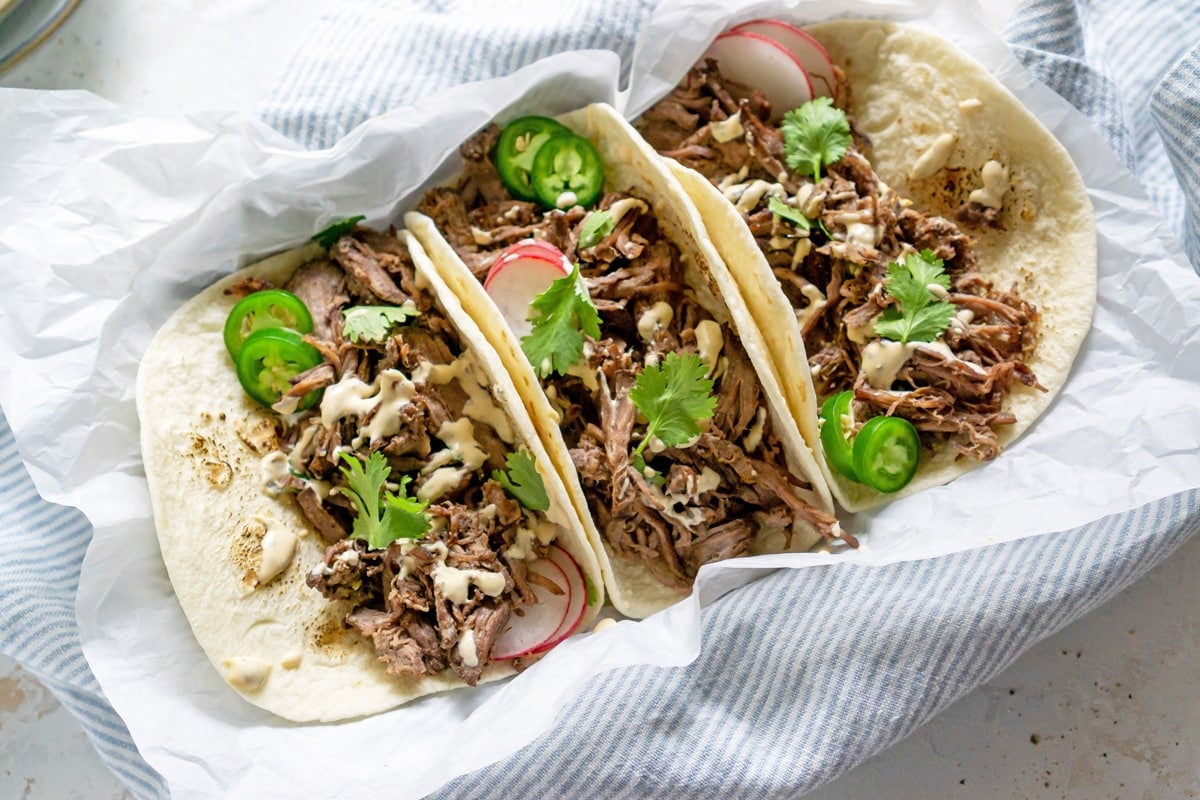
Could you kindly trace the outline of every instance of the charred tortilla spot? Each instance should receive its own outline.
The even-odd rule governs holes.
[[[214,443],[210,439],[199,433],[193,432],[188,435],[188,443],[190,447],[190,453],[196,455],[207,455],[211,453],[215,447]]]
[[[256,455],[262,456],[278,448],[278,430],[274,422],[263,416],[258,416],[242,424],[237,425],[235,432],[239,439]]]
[[[240,526],[230,540],[229,557],[236,569],[242,573],[242,584],[248,588],[253,588],[255,581],[255,566],[258,556],[261,551],[261,541],[266,532],[266,527],[261,523],[253,520]]]
[[[312,626],[306,640],[310,648],[326,657],[336,661],[341,661],[348,657],[359,637],[352,630],[346,627],[343,621],[345,614],[344,608],[339,611],[332,608],[328,608]]]
[[[201,465],[201,471],[205,481],[212,487],[219,490],[223,490],[229,486],[233,476],[233,470],[227,462],[219,460],[204,460]]]

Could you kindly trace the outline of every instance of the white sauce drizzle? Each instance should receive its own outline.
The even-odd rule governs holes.
[[[640,316],[637,323],[637,328],[639,335],[645,342],[650,343],[657,332],[667,327],[672,321],[674,317],[674,311],[670,304],[661,301],[655,303]]]
[[[253,692],[262,688],[268,678],[273,665],[269,662],[258,658],[250,657],[231,657],[222,660],[226,681],[237,690],[243,692]]]
[[[873,248],[877,245],[882,234],[882,227],[861,222],[853,222],[846,226],[845,241],[864,247]]]
[[[259,467],[260,480],[268,494],[278,494],[278,486],[291,474],[288,457],[283,451],[273,451],[262,458]]]
[[[866,374],[868,381],[873,388],[886,390],[890,388],[899,372],[915,350],[916,343],[902,343],[884,339],[869,342],[863,349],[861,370]]]
[[[943,168],[946,164],[957,140],[957,135],[953,133],[942,133],[934,141],[913,164],[909,173],[909,178],[913,180],[922,180],[930,177]]]
[[[461,631],[457,647],[459,655],[464,665],[468,667],[474,667],[478,666],[478,658],[473,630],[469,629]]]
[[[862,370],[873,388],[881,390],[889,390],[897,375],[916,350],[920,349],[937,353],[949,361],[960,362],[978,374],[986,374],[986,370],[974,363],[958,358],[944,341],[902,343],[883,339],[871,342],[862,351]]]
[[[874,335],[874,317],[863,325],[854,325],[847,323],[846,328],[847,337],[853,342],[859,344],[867,344]]]
[[[578,377],[581,379],[588,391],[594,394],[599,390],[599,381],[597,375],[597,371],[589,366],[588,361],[589,354],[586,351],[591,347],[585,344],[585,355],[584,359],[569,366],[566,372],[567,375]]]
[[[445,565],[445,554],[439,556],[439,563],[435,566],[432,574],[435,585],[447,599],[458,605],[466,604],[470,586],[474,585],[487,596],[492,597],[500,596],[507,584],[503,574],[484,570],[472,569],[459,569]],[[444,548],[444,544],[439,542]]]
[[[535,527],[535,534],[539,542],[544,545],[548,545],[557,537],[559,530],[558,526],[554,523],[545,519],[540,519]]]
[[[800,238],[796,240],[796,246],[791,264],[791,268],[794,270],[799,266],[811,251],[812,247],[812,241],[808,238]]]
[[[1007,169],[997,161],[990,160],[983,165],[981,172],[982,188],[974,190],[968,196],[969,201],[991,208],[998,209],[1002,208],[1003,198],[1008,189],[1009,174]]]
[[[740,188],[735,205],[736,210],[740,213],[745,214],[753,210],[765,197],[774,196],[784,200],[788,197],[786,191],[780,183],[769,183],[760,179],[756,179],[743,186],[739,187],[732,187],[730,192]],[[729,196],[728,190],[725,196]]]
[[[727,190],[744,181],[748,174],[749,166],[743,166],[738,172],[725,176],[718,184],[718,188],[724,195]]]
[[[487,376],[472,351],[468,349],[450,364],[435,365],[429,362],[421,362],[413,372],[413,381],[423,383],[444,384],[456,379],[468,398],[464,408],[464,414],[480,422],[490,425],[502,441],[513,445],[515,437],[511,420],[490,391]]]
[[[433,455],[420,473],[428,476],[416,492],[418,499],[424,502],[432,502],[457,486],[464,476],[482,466],[487,454],[478,446],[473,434],[473,425],[470,418],[463,417],[453,422],[443,422],[435,436],[448,446]],[[458,461],[462,467],[441,466],[452,461]]]
[[[516,559],[529,560],[536,558],[536,553],[533,547],[533,543],[535,539],[535,531],[524,527],[517,530],[514,543],[503,551],[504,557],[511,561]]]
[[[766,419],[766,409],[760,406],[756,413],[756,417],[754,422],[748,430],[743,439],[743,448],[745,452],[750,453],[757,449],[761,443]]]
[[[255,516],[256,520],[265,526],[266,531],[261,541],[261,557],[259,566],[255,570],[256,579],[259,586],[266,584],[289,565],[293,557],[297,541],[296,534],[269,517]]]
[[[974,312],[969,309],[964,308],[957,311],[948,328],[959,333],[966,333],[968,329],[967,326],[974,320]]]
[[[807,284],[801,290],[804,297],[808,299],[808,305],[801,309],[796,309],[796,317],[798,322],[802,327],[816,314],[827,305],[827,300],[825,295],[819,288],[811,284]]]
[[[949,297],[949,293],[947,289],[940,284],[936,283],[931,283],[926,285],[927,291],[936,298],[944,301]]]
[[[716,489],[720,484],[720,475],[710,467],[704,467],[699,475],[692,475],[687,478],[684,492],[680,494],[669,494],[653,484],[649,484],[650,494],[661,501],[663,515],[687,528],[691,528],[701,524],[704,518],[704,510],[693,503],[703,494]],[[681,511],[675,507],[684,504],[685,509]]]
[[[710,131],[715,142],[724,143],[743,137],[745,133],[744,129],[741,123],[740,110],[725,120],[721,121],[714,121],[709,123]]]
[[[612,220],[614,227],[619,224],[623,217],[630,211],[636,209],[642,213],[647,213],[648,207],[646,203],[640,199],[633,197],[624,197],[612,203],[606,211]]]
[[[372,444],[398,432],[400,425],[399,410],[410,402],[415,390],[413,383],[401,371],[390,369],[381,372],[370,385],[353,376],[345,377],[338,383],[326,388],[320,407],[322,425],[329,429],[345,416],[355,416],[361,419],[374,410],[378,409],[364,430],[370,437]]]
[[[299,473],[303,472],[304,465],[303,461],[308,450],[312,445],[316,437],[318,430],[318,426],[314,425],[309,425],[302,433],[292,450],[288,458],[288,464],[292,471]]]
[[[937,341],[925,343],[917,343],[918,350],[919,349],[935,352],[942,356],[949,361],[960,362],[976,373],[981,375],[986,374],[986,370],[975,363],[958,358],[944,341],[938,340]]]
[[[702,362],[709,366],[705,377],[712,376],[718,364],[718,360],[723,346],[723,335],[719,324],[712,320],[702,320],[695,325],[695,332],[698,354]]]

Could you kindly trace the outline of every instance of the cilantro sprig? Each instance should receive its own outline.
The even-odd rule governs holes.
[[[807,217],[798,209],[787,204],[776,196],[769,198],[768,207],[770,212],[794,224],[805,231],[811,233],[814,221],[826,238],[832,241],[833,237],[820,218],[811,219]]]
[[[517,452],[510,452],[506,457],[507,471],[493,470],[492,476],[507,492],[523,506],[531,510],[542,511],[548,510],[550,504],[543,480],[537,471],[534,457],[524,450]]]
[[[653,437],[657,437],[666,447],[678,446],[701,433],[700,422],[712,416],[718,400],[713,394],[714,381],[706,377],[709,368],[695,353],[668,353],[659,365],[645,367],[639,374],[629,396],[634,405],[649,422],[644,436],[633,454],[633,464],[640,472],[646,467],[642,452]]]
[[[776,196],[771,196],[768,202],[768,208],[771,213],[794,224],[799,228],[807,232],[812,230],[812,221],[807,217],[798,209],[789,205]]]
[[[833,164],[844,156],[851,143],[850,129],[845,113],[834,106],[831,98],[821,97],[805,103],[784,115],[782,126],[786,162],[791,169],[812,174],[814,182],[820,182],[822,166]]]
[[[357,224],[365,219],[365,215],[356,215],[351,217],[338,220],[312,236],[311,240],[321,245],[324,249],[329,250],[341,237],[354,229]]]
[[[600,317],[581,280],[578,262],[569,275],[556,280],[530,304],[530,313],[527,319],[532,322],[531,332],[521,339],[521,347],[539,377],[545,377],[553,372],[564,376],[567,370],[581,359],[586,335],[596,339],[600,337]]]
[[[366,540],[369,549],[382,549],[398,539],[419,539],[430,529],[431,524],[425,510],[429,504],[408,496],[405,489],[412,478],[404,476],[400,483],[399,494],[386,490],[386,483],[391,471],[384,454],[376,451],[369,456],[365,463],[353,454],[343,452],[342,457],[346,464],[340,468],[347,480],[347,486],[340,490],[352,500],[356,513],[351,534],[353,538]]]
[[[584,221],[580,229],[578,248],[583,249],[595,246],[611,233],[615,227],[615,221],[609,212],[602,210],[598,210],[590,213]]]
[[[411,318],[419,315],[419,311],[411,304],[401,306],[353,306],[344,311],[343,335],[353,343],[369,342],[382,343],[395,325],[401,324]]]
[[[894,262],[889,265],[884,289],[899,303],[885,309],[874,322],[875,335],[903,343],[911,341],[931,342],[943,332],[953,319],[956,309],[952,303],[937,299],[928,287],[936,285],[948,290],[950,286],[950,277],[944,273],[942,261],[927,249],[920,252],[907,254],[902,262]]]

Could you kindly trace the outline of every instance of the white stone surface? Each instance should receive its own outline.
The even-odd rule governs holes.
[[[1113,602],[1032,649],[1005,672],[970,693],[908,739],[808,796],[812,800],[855,800],[880,797],[892,800],[1003,800],[1007,798],[1094,800],[1106,798],[1161,800],[1200,797],[1200,609],[1196,595],[1200,541],[1187,543],[1171,560]],[[317,18],[323,4],[318,0],[89,0],[42,49],[0,79],[0,85],[36,88],[86,88],[126,106],[165,112],[213,108],[248,110],[264,95],[306,26]],[[125,800],[131,796],[104,767],[77,723],[29,673],[0,656],[0,797],[27,800]],[[988,4],[988,18],[999,26],[1016,0]]]

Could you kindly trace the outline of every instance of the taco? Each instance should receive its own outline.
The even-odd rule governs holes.
[[[720,59],[703,58],[672,93],[642,115],[635,127],[668,162],[694,202],[767,340],[787,400],[839,503],[853,511],[948,481],[994,458],[1042,414],[1062,387],[1089,326],[1096,299],[1097,255],[1091,208],[1084,186],[1066,150],[985,68],[931,32],[892,22],[845,19],[800,30],[776,21],[753,23],[760,36],[787,29],[795,40],[805,37],[828,56],[824,98],[790,109],[773,108],[762,90],[727,79]],[[708,53],[724,55],[729,71],[743,74],[742,54],[728,45],[737,28]],[[743,52],[765,45],[745,40]]]
[[[172,586],[201,647],[225,680],[253,704],[293,721],[331,721],[379,712],[426,694],[501,678],[523,668],[594,616],[604,600],[599,566],[562,483],[495,353],[411,237],[355,227],[352,221],[319,234],[322,241],[268,259],[225,278],[185,303],[156,334],[139,368],[137,391],[143,454],[159,541]]]
[[[644,617],[686,596],[701,565],[753,553],[808,549],[819,541],[854,540],[839,528],[826,487],[789,414],[763,340],[687,198],[663,165],[611,107],[595,104],[553,120],[525,118],[483,130],[461,148],[465,173],[455,184],[432,189],[404,220],[489,336],[512,375],[596,547],[613,606],[630,617]],[[495,288],[505,268],[536,270],[546,255],[558,278],[516,299]],[[528,165],[550,164],[562,180],[558,183]],[[534,200],[523,199],[539,182],[547,184]]]

